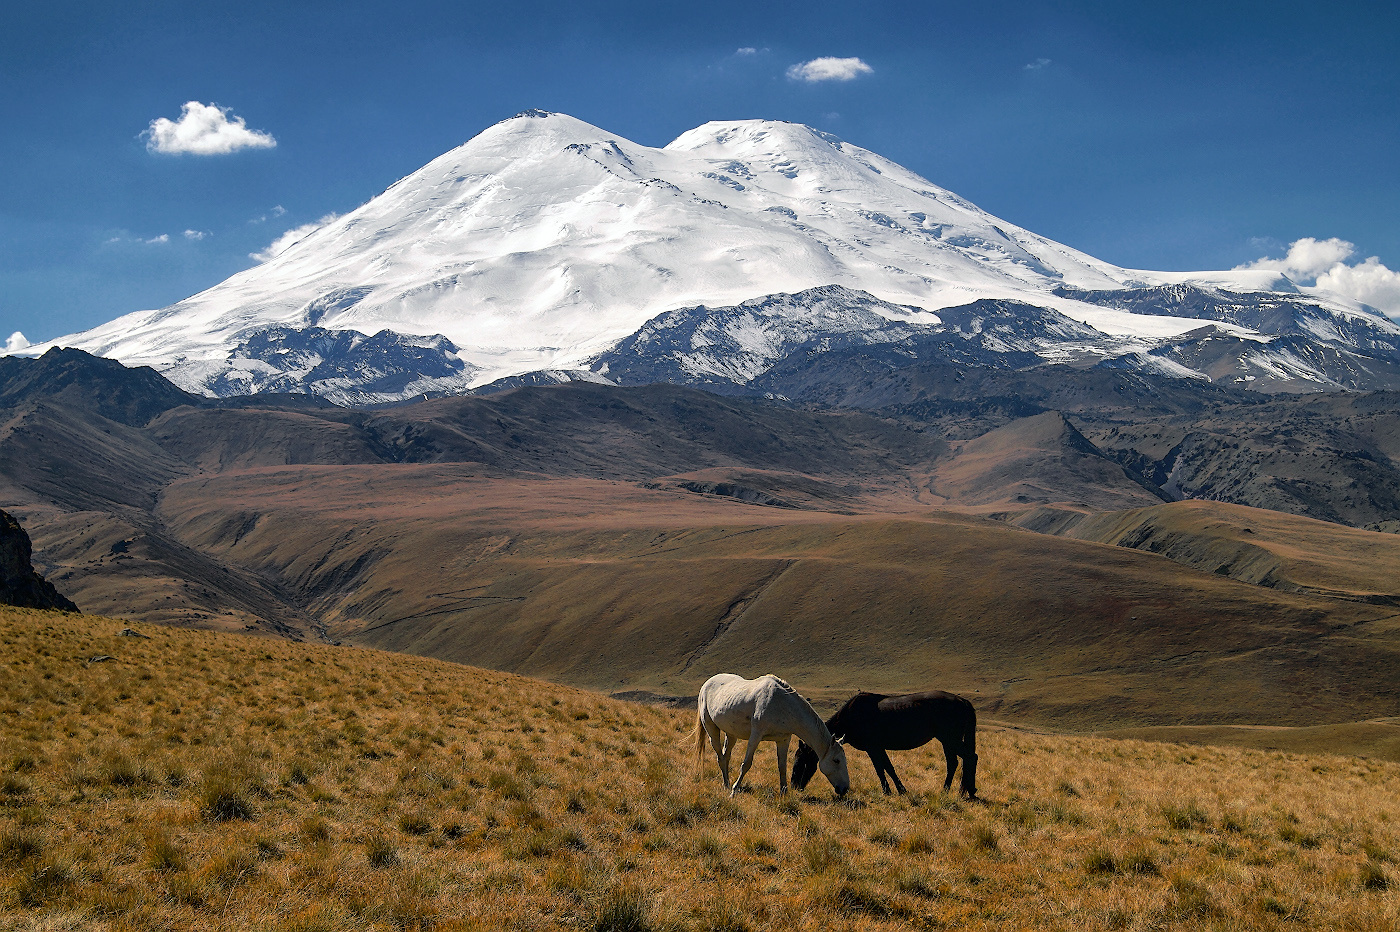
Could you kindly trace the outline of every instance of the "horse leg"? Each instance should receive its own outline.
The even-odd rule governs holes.
[[[888,782],[885,775],[885,767],[888,766],[888,758],[883,749],[876,749],[867,752],[870,759],[875,769],[885,795],[890,795],[890,790]]]
[[[900,780],[886,752],[882,749],[881,754],[883,760],[883,764],[895,786],[898,794],[903,796],[907,791]]]
[[[978,759],[975,748],[975,731],[970,730],[966,736],[960,751],[962,758],[962,792],[969,799],[977,799],[976,782],[976,774]]]
[[[745,756],[740,768],[739,774],[731,789],[731,797],[737,794],[743,780],[751,767],[753,759],[759,743],[759,733],[755,730],[748,739]]]
[[[956,749],[951,740],[947,741],[942,741],[946,759],[947,773],[944,785],[945,792],[950,789],[958,763],[958,759]]]
[[[724,785],[727,789],[729,785],[729,776],[733,750],[737,743],[738,739],[733,736],[726,733],[722,736],[723,748],[723,762],[722,767],[723,771]]]
[[[705,721],[705,728],[711,745],[715,752],[724,785],[728,787],[728,772],[729,756],[725,747],[727,737],[713,721]]]
[[[780,789],[780,794],[785,794],[788,788],[786,763],[791,737],[790,735],[779,739],[776,746]]]

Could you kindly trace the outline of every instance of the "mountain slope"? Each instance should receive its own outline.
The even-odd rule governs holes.
[[[1217,502],[1185,501],[1125,511],[1089,514],[1052,508],[1033,509],[1010,517],[1011,523],[1026,529],[1157,553],[1204,571],[1289,592],[1301,592],[1386,605],[1400,605],[1400,537],[1267,510]]]
[[[161,412],[182,405],[199,403],[201,399],[180,390],[159,374],[148,368],[129,368],[113,360],[96,357],[82,351],[53,348],[34,360],[17,357],[0,357],[0,409],[36,400],[74,403],[94,413],[128,426],[139,427]]]

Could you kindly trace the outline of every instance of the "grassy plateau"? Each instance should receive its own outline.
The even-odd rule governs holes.
[[[1400,764],[1361,758],[1031,733],[989,726],[980,733],[982,802],[970,803],[941,793],[942,757],[936,746],[893,755],[910,795],[884,798],[864,754],[851,754],[853,792],[839,802],[819,776],[806,794],[777,795],[772,747],[759,753],[748,790],[731,801],[709,756],[697,767],[689,736],[695,713],[619,702],[569,687],[412,656],[217,632],[140,625],[131,637],[115,619],[0,608],[0,930],[135,929],[393,930],[398,929],[786,930],[899,929],[1396,929],[1400,919]]]

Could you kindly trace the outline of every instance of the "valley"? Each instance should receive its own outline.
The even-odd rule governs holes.
[[[657,384],[627,389],[581,382],[377,409],[336,408],[303,396],[269,396],[212,404],[175,393],[154,410],[75,403],[82,393],[118,399],[108,380],[147,376],[60,353],[29,365],[64,372],[61,393],[33,371],[12,389],[0,450],[1,506],[21,518],[34,540],[37,567],[84,610],[167,624],[358,644],[490,667],[608,692],[686,697],[713,670],[778,671],[802,680],[815,698],[937,684],[970,695],[986,715],[1055,730],[1237,725],[1324,726],[1393,716],[1400,693],[1392,671],[1400,648],[1400,537],[1235,503],[1172,500],[1122,449],[1154,452],[1158,433],[1133,424],[1249,417],[1262,402],[1221,402],[1136,374],[1036,383],[1037,375],[1011,374],[1000,395],[983,379],[978,400],[924,395],[922,418],[894,402],[924,382],[908,382],[884,409],[805,408]],[[1395,417],[1368,396],[1266,403],[1300,421],[1344,405],[1358,413],[1336,421],[1383,452]],[[1323,461],[1346,450],[1318,442],[1311,455]],[[1135,391],[1145,411],[1122,400]]]

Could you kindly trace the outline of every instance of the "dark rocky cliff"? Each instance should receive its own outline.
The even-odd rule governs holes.
[[[34,570],[31,563],[32,550],[29,537],[13,516],[0,509],[0,604],[42,609],[55,609],[77,612],[79,607],[57,592],[54,587]]]

